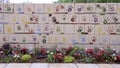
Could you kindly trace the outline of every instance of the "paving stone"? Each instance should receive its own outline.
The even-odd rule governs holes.
[[[77,64],[77,67],[80,68],[99,68],[99,66],[95,64]]]
[[[31,64],[32,63],[12,63],[8,64],[5,68],[30,68]]]
[[[97,65],[101,68],[115,68],[111,65],[113,64],[99,64]]]
[[[0,68],[4,68],[7,64],[1,63],[0,64]]]
[[[48,63],[33,63],[30,68],[48,68]]]
[[[113,64],[113,68],[120,68],[120,64]]]

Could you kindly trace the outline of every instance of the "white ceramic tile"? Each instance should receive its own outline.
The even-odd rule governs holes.
[[[13,8],[13,4],[6,3],[5,5],[4,3],[4,12],[13,12],[14,6]]]
[[[64,34],[64,25],[55,25],[54,32],[54,34]]]
[[[54,29],[54,25],[53,24],[49,25],[50,24],[47,24],[43,25],[43,27],[44,33],[51,34],[53,33]]]
[[[117,8],[116,9],[117,5],[116,3],[107,3],[107,12],[110,13],[115,13]]]
[[[29,37],[29,42],[32,43],[38,43],[38,34],[30,34]]]
[[[48,65],[48,63],[33,63],[30,68],[49,68]]]
[[[14,32],[14,24],[5,24],[4,27],[4,32],[8,34],[10,33],[11,34],[15,33]]]
[[[89,24],[90,23],[96,23],[94,24],[99,23],[99,19],[100,19],[98,14],[90,14],[90,18],[89,16],[90,20]]]
[[[21,33],[25,32],[24,28],[24,24],[15,24],[14,27],[15,28],[14,31],[16,33]]]
[[[19,14],[9,14],[9,23],[12,24],[18,24],[19,22]]]
[[[2,29],[4,29],[3,24],[0,24],[0,34],[2,34],[4,30]]]
[[[77,14],[70,14],[68,15],[69,19],[68,21],[71,23],[78,23],[78,21],[79,15]]]
[[[24,27],[25,33],[34,33],[35,32],[35,28],[34,25],[36,24],[24,24]]]
[[[0,37],[0,43],[4,43],[9,41],[9,37],[8,34],[1,34]]]
[[[74,26],[75,28],[75,34],[82,34],[85,30],[85,26],[83,25],[76,25]]]
[[[96,3],[96,12],[99,13],[103,13],[107,12],[106,3]]]
[[[0,15],[0,24],[4,24],[9,23],[9,14],[3,14],[5,13],[1,14]]]
[[[113,68],[120,68],[120,64],[112,64]]]
[[[27,17],[28,14],[19,14],[19,23],[24,24],[28,24],[29,22],[28,21],[28,17],[27,19],[28,15]]]
[[[62,44],[68,44],[69,42],[69,36],[67,35],[59,35],[59,43]]]
[[[95,12],[95,3],[86,3],[86,8],[85,12],[92,13],[90,12]]]
[[[50,35],[52,34],[49,35],[47,41],[48,39],[47,43],[56,43],[57,45],[59,38],[58,40],[58,35]]]
[[[76,68],[78,67],[74,64],[70,64],[72,63],[68,64],[49,64],[49,68]]]
[[[39,22],[40,24],[44,24],[49,23],[49,14],[39,14]]]
[[[0,66],[0,68],[4,68],[9,64],[3,63],[1,63]]]
[[[80,14],[78,19],[79,21],[77,22],[81,23],[85,23],[83,24],[89,23],[89,14]]]
[[[61,14],[49,14],[49,23],[52,24],[58,24],[59,22],[59,15]]]
[[[105,28],[106,33],[109,34],[116,34],[116,25],[106,25]]]
[[[30,68],[30,65],[32,64],[28,63],[12,63],[8,64],[5,68]]]
[[[9,42],[14,43],[18,43],[19,42],[19,38],[18,34],[9,34]]]
[[[39,34],[45,33],[44,32],[43,25],[39,24],[35,24],[34,27],[35,28],[34,33]]]
[[[74,25],[70,25],[72,24],[68,25],[65,25],[64,28],[65,34],[73,34],[74,32]]]
[[[85,25],[85,32],[88,34],[95,34],[95,26],[93,25]]]
[[[39,15],[37,14],[31,14],[27,15],[28,17],[28,22],[34,24],[40,23],[39,22]]]
[[[69,23],[68,16],[68,14],[60,14],[59,17],[60,15],[59,19],[60,23]]]
[[[0,12],[4,12],[2,11],[4,10],[3,3],[0,4],[0,10],[1,8]]]

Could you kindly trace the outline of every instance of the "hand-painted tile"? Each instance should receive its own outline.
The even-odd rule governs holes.
[[[107,14],[103,15],[99,15],[100,20],[100,24],[109,24],[111,20],[110,18],[110,14]]]
[[[47,43],[50,43],[55,44],[56,43],[57,45],[59,38],[58,40],[58,35],[49,35],[47,39],[48,39]]]
[[[54,29],[54,34],[64,34],[64,25],[55,25],[55,29],[54,27],[55,31]]]
[[[14,33],[14,24],[5,24],[4,27],[4,32],[8,34],[10,33]]]
[[[75,33],[78,34],[84,34],[85,30],[85,26],[83,25],[75,25]]]
[[[4,30],[3,24],[0,24],[0,34],[3,34]]]
[[[69,16],[68,14],[69,20],[69,22],[72,23],[78,23],[78,19],[79,15],[77,14],[70,14]]]
[[[85,13],[85,3],[75,3],[75,13]]]
[[[69,36],[67,35],[59,35],[59,42],[57,43],[62,44],[66,44],[70,43],[69,40]]]
[[[107,6],[106,8],[107,4],[105,3],[96,3],[96,12],[99,13],[106,13],[107,11]]]
[[[33,10],[34,5],[32,4],[24,4],[24,12],[28,14],[30,14],[34,13],[34,8]]]
[[[49,22],[49,14],[39,14],[39,24],[48,24]]]
[[[19,23],[24,24],[29,24],[28,15],[26,14],[19,14]]]
[[[60,13],[59,18],[60,23],[69,23],[68,18],[68,14],[61,14]]]
[[[19,14],[9,14],[9,23],[12,24],[18,24],[19,22]]]
[[[9,42],[9,38],[8,34],[1,34],[0,37],[0,43],[5,43]]]
[[[77,22],[82,23],[84,24],[89,23],[89,14],[80,14],[78,19],[79,21]]]
[[[15,31],[15,33],[24,33],[25,32],[24,28],[24,24],[16,24],[14,25]]]
[[[61,14],[49,14],[49,23],[52,24],[59,24],[59,15]]]
[[[34,33],[35,32],[34,28],[35,30],[34,24],[24,24],[25,33]]]
[[[23,14],[24,12],[24,4],[14,4],[14,13]]]
[[[70,44],[77,45],[75,44],[79,44],[79,36],[75,35],[70,35],[69,37],[70,41],[69,39]]]
[[[46,13],[54,13],[54,5],[52,4],[45,4],[45,8],[44,6],[45,10],[44,8],[45,12]]]
[[[80,44],[87,44],[88,43],[88,39],[87,35],[80,35],[78,38]]]
[[[65,4],[63,3],[58,3],[60,4],[56,3],[55,6],[55,13],[65,13]]]
[[[117,8],[117,4],[115,3],[107,3],[107,13],[115,13]]]
[[[16,34],[9,34],[9,42],[12,43],[19,43],[19,36]]]
[[[13,4],[6,3],[5,5],[4,3],[4,12],[13,12],[14,9]]]
[[[34,4],[34,12],[35,14],[39,14],[44,13],[44,4]]]
[[[3,3],[0,3],[0,12],[3,12],[4,10]]]
[[[65,13],[74,13],[74,3],[66,3],[65,6]]]
[[[94,31],[95,27],[94,25],[85,25],[85,34],[94,34],[95,30]]]
[[[119,35],[111,35],[110,38],[110,45],[120,45],[120,42]]]
[[[74,34],[74,25],[64,25],[64,30],[65,34]]]
[[[34,33],[39,34],[45,33],[44,32],[43,25],[39,24],[35,24],[34,27],[35,28]]]
[[[89,44],[99,44],[99,35],[86,35],[89,36]]]
[[[19,34],[19,43],[29,43],[29,34]]]
[[[8,23],[9,19],[9,14],[0,14],[0,24],[4,24]]]
[[[110,34],[115,35],[116,33],[116,25],[106,25],[105,27],[106,33],[112,35]]]
[[[39,23],[39,15],[35,14],[30,14],[32,15],[28,15],[28,22],[32,24],[36,24]]]
[[[31,43],[38,43],[38,34],[30,34],[29,37],[30,40],[28,41]]]
[[[90,22],[88,23],[99,23],[99,19],[100,19],[98,14],[90,14],[90,15],[89,19],[90,17]]]
[[[90,13],[96,12],[95,11],[95,3],[86,3],[86,5],[85,3],[86,7],[85,10],[86,8],[85,12]]]
[[[105,25],[95,25],[95,34],[105,35],[106,34]]]
[[[120,34],[120,25],[116,25],[116,34]]]
[[[100,44],[107,45],[109,44],[110,40],[110,36],[108,35],[100,35]]]
[[[47,24],[43,25],[43,27],[44,33],[49,34],[53,34],[54,29],[54,25],[50,25]]]
[[[43,34],[39,36],[39,43],[42,44],[46,44],[48,41],[48,36],[45,34]]]

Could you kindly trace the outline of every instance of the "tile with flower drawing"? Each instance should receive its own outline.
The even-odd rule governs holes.
[[[59,41],[58,43],[61,44],[69,44],[70,43],[69,40],[69,36],[67,35],[59,35],[59,39],[58,37]]]
[[[64,34],[64,25],[57,24],[56,26],[55,24],[54,33],[55,34]]]
[[[43,25],[39,24],[35,24],[34,27],[35,30],[34,31],[35,34],[40,34],[44,33]]]
[[[68,19],[68,17],[69,19],[68,14],[60,14],[59,17],[60,24],[63,23],[61,24],[69,23]]]
[[[0,34],[0,43],[5,43],[9,42],[9,38],[8,34]]]
[[[50,43],[53,44],[57,44],[59,39],[58,40],[59,36],[57,35],[52,35],[50,34],[47,39],[48,40],[47,43],[50,44]]]
[[[49,23],[52,24],[59,24],[60,20],[59,22],[59,15],[61,14],[49,14]]]
[[[24,28],[24,24],[15,24],[14,26],[15,30],[14,28],[15,33],[24,33],[25,32]]]
[[[29,37],[29,42],[32,43],[38,43],[38,34],[30,34]]]
[[[29,43],[29,34],[21,34],[17,35],[19,36],[19,43],[23,43],[21,44],[25,43]]]
[[[28,17],[28,22],[31,24],[35,24],[39,23],[39,15],[37,14],[31,14],[27,15]]]
[[[69,13],[68,18],[69,23],[73,24],[76,23],[80,23],[78,21],[79,15],[77,14],[70,14]]]
[[[12,24],[18,24],[19,22],[19,14],[9,14],[9,23]]]
[[[100,35],[100,44],[105,45],[109,45],[110,41],[110,36],[108,35]]]
[[[86,8],[85,6],[85,12],[90,13],[94,13],[95,11],[95,3],[87,3],[85,4]]]
[[[39,14],[39,24],[48,24],[49,22],[49,14]]]
[[[4,32],[7,34],[13,34],[14,32],[14,24],[4,24]]]
[[[90,18],[89,16],[90,20],[89,23],[97,24],[98,23],[99,25],[99,21],[100,17],[99,19],[99,14],[90,14]]]
[[[9,34],[9,43],[19,43],[19,38],[18,34]]]
[[[84,24],[90,23],[89,22],[89,14],[80,14],[78,18],[78,22]]]
[[[55,9],[54,8],[55,13],[65,13],[65,4],[63,3],[56,3],[54,7]]]
[[[106,34],[115,35],[116,33],[116,25],[106,25],[105,28]]]
[[[107,3],[107,13],[115,13],[117,8],[116,9],[117,5],[116,3]]]
[[[34,33],[35,32],[34,28],[35,29],[34,25],[36,24],[24,24],[24,27],[25,33]]]
[[[99,13],[106,13],[107,11],[107,6],[106,8],[107,4],[105,3],[97,3],[95,4],[96,10],[96,12]]]
[[[84,34],[85,30],[85,26],[83,24],[81,25],[75,25],[75,34]]]
[[[105,25],[95,25],[95,34],[103,35],[107,34],[105,30],[106,26],[105,28]]]
[[[14,8],[13,4],[6,3],[5,5],[4,3],[4,12],[9,12],[7,13],[11,12],[9,13],[13,12]]]
[[[9,14],[3,14],[5,13],[1,14],[0,15],[0,24],[4,24],[9,23]]]
[[[65,13],[74,13],[74,3],[66,3],[65,6]]]
[[[47,14],[51,13],[54,13],[54,5],[52,4],[45,4],[44,7],[45,12],[43,13],[49,13]]]
[[[94,27],[95,29],[95,25],[85,25],[85,34],[89,34],[93,35],[95,31]]]

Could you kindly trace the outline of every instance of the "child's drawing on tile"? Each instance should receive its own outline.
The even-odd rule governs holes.
[[[19,17],[19,22],[22,24],[29,24],[28,15],[26,14],[20,14]]]
[[[23,4],[14,4],[14,13],[23,14],[24,12]]]
[[[85,25],[85,34],[94,34],[94,33],[95,29],[94,31],[95,26],[93,25]]]
[[[95,12],[95,3],[86,3],[86,12],[91,12],[89,13],[94,12]]]
[[[52,24],[59,24],[59,14],[49,14],[49,22]]]
[[[45,13],[54,13],[54,5],[52,4],[45,4]]]
[[[120,3],[118,3],[117,6],[116,12],[119,13],[120,13]]]
[[[120,34],[120,25],[116,25],[116,34]]]
[[[47,41],[48,36],[45,34],[44,34],[40,36],[40,43],[46,44],[48,40]]]
[[[94,43],[98,44],[99,42],[99,35],[90,35],[89,38],[89,44],[94,44]]]
[[[32,14],[28,16],[29,22],[30,23],[35,24],[39,23],[39,15],[35,14],[37,15],[34,14]]]
[[[31,34],[29,35],[30,37],[30,43],[38,43],[38,34]]]
[[[9,34],[10,37],[9,42],[14,43],[18,43],[19,42],[19,38],[17,34]]]
[[[34,25],[35,24],[24,24],[25,33],[34,33],[35,32],[34,28],[35,30]]]
[[[100,19],[100,23],[103,24],[109,24],[111,20],[110,17],[110,15],[108,14],[104,14],[106,15],[99,15]]]
[[[39,24],[35,24],[34,27],[35,25],[35,33],[40,34],[44,33],[43,32],[43,26]]]
[[[65,12],[65,8],[64,4],[55,4],[55,13],[64,13]]]
[[[24,4],[24,12],[30,14],[34,13],[33,5],[31,4]]]
[[[106,34],[105,25],[95,25],[95,34],[105,35]]]
[[[5,43],[9,41],[9,37],[8,34],[2,34],[1,36],[0,34],[1,39],[0,37],[0,43]]]
[[[67,35],[60,35],[59,38],[59,44],[65,44],[69,43],[69,36]]]
[[[55,25],[55,28],[54,33],[57,34],[64,34],[64,25]]]
[[[75,33],[78,34],[84,34],[85,27],[83,26],[85,25],[75,25]]]
[[[40,14],[39,17],[39,23],[43,23],[48,24],[49,22],[49,15],[47,14]]]
[[[24,33],[24,24],[15,24],[14,28],[15,26],[15,33]]]
[[[43,29],[44,27],[44,32],[47,34],[52,34],[53,32],[54,25],[44,25]]]
[[[46,43],[58,43],[58,35],[49,35],[48,38],[48,42]]]
[[[0,14],[0,24],[4,24],[8,23],[9,19],[8,21],[9,15],[7,14]]]
[[[107,3],[107,12],[110,13],[115,13],[116,11],[117,4],[115,3]]]
[[[4,12],[13,12],[13,4],[4,4]]]
[[[78,18],[79,22],[82,23],[89,23],[89,14],[80,14]]]
[[[99,23],[99,18],[98,14],[90,14],[90,23]]]
[[[14,33],[14,25],[12,24],[5,24],[4,27],[4,32],[7,33]]]
[[[72,3],[68,3],[66,4],[65,5],[65,12],[68,13],[74,13],[74,4]]]
[[[68,19],[68,14],[60,14],[59,19],[60,23],[68,23],[69,22]]]
[[[0,12],[3,12],[3,4],[1,2],[0,7]]]
[[[100,35],[100,44],[104,44],[102,45],[106,44],[109,44],[110,36],[106,35]]]
[[[107,10],[106,5],[107,7],[106,3],[96,3],[96,12],[101,13],[105,13]]]
[[[84,13],[85,11],[85,5],[86,4],[82,3],[77,4],[76,2],[75,7],[75,12],[78,13]]]
[[[79,44],[78,36],[76,35],[77,36],[73,35],[71,36],[69,36],[71,41],[69,42],[72,43],[73,45],[78,44]]]
[[[116,33],[116,25],[106,25],[106,33],[111,35],[115,35]]]
[[[34,12],[37,14],[44,13],[44,5],[42,4],[34,4]]]
[[[0,24],[0,34],[4,33],[3,32],[3,28],[4,30],[3,24]]]
[[[88,39],[87,39],[86,35],[81,35],[77,38],[79,39],[79,43],[82,44],[87,44],[88,43]]]
[[[120,35],[111,35],[110,38],[110,44],[113,45],[118,45],[119,43],[119,38],[118,40],[119,36]]]
[[[25,34],[20,34],[19,37],[20,43],[28,43],[29,41],[29,35]]]
[[[69,22],[72,23],[78,23],[78,15],[76,14],[70,14],[69,17]]]
[[[19,22],[19,15],[17,14],[9,14],[9,23],[18,24]]]
[[[110,18],[110,23],[119,23],[120,22],[119,18],[120,18],[118,15],[119,14],[114,14],[110,15],[111,20]]]

